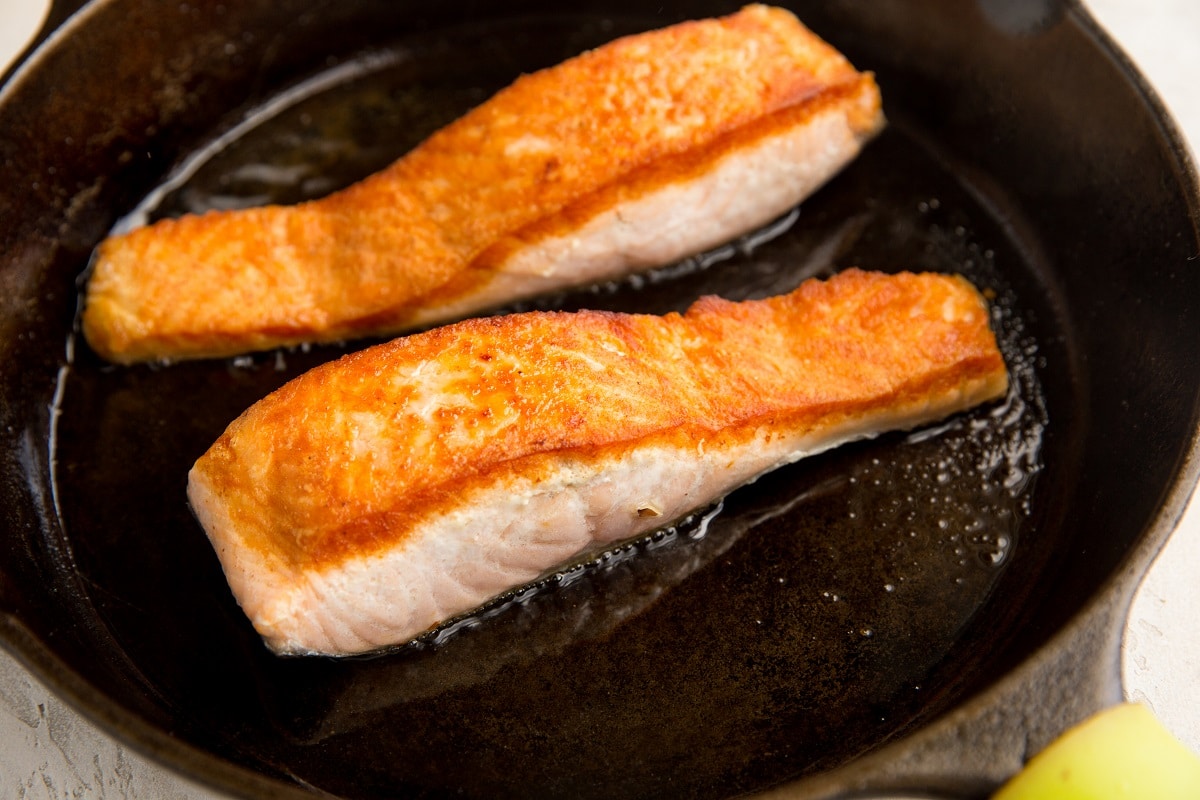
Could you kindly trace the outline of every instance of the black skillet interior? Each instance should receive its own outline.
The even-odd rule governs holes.
[[[165,367],[110,368],[73,337],[77,279],[95,242],[153,188],[168,184],[148,216],[318,195],[376,169],[514,77],[625,33],[731,10],[730,3],[595,4],[195,3],[113,2],[93,4],[0,102],[5,168],[24,181],[2,187],[3,496],[7,513],[0,586],[8,645],[115,731],[199,777],[250,796],[312,789],[350,797],[644,796],[727,797],[830,769],[916,729],[992,684],[1060,631],[1146,538],[1163,535],[1162,504],[1177,495],[1196,420],[1196,190],[1185,157],[1137,85],[1073,5],[1047,2],[819,2],[792,4],[809,25],[879,77],[891,126],[860,159],[798,210],[756,235],[642,279],[548,299],[539,305],[664,312],[704,295],[765,296],[847,266],[963,272],[994,297],[995,325],[1016,379],[1008,400],[915,435],[892,435],[790,467],[730,496],[720,508],[504,602],[442,634],[376,658],[340,661],[270,657],[239,612],[183,496],[187,468],[239,411],[287,379],[364,342]]]

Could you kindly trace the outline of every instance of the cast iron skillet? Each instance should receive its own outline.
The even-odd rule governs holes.
[[[1007,400],[930,430],[851,447],[776,473],[680,526],[619,550],[411,646],[367,660],[277,659],[264,650],[235,605],[183,494],[186,469],[240,410],[291,376],[365,343],[281,352],[232,361],[118,369],[102,364],[74,334],[80,278],[95,242],[163,181],[148,216],[321,194],[376,168],[516,76],[627,32],[732,10],[726,3],[635,3],[161,2],[114,0],[53,8],[49,35],[0,92],[0,148],[7,178],[0,187],[0,438],[0,502],[6,510],[0,553],[0,616],[5,646],[112,733],[195,778],[244,797],[639,796],[724,797],[767,790],[810,798],[903,792],[980,798],[1064,727],[1120,697],[1116,653],[1122,616],[1137,580],[1176,522],[1196,477],[1198,186],[1184,148],[1151,92],[1074,2],[794,2],[803,20],[879,78],[892,126],[856,163],[797,211],[750,238],[636,281],[547,299],[541,305],[667,311],[706,293],[761,297],[846,266],[962,271],[988,291],[1016,387]]]

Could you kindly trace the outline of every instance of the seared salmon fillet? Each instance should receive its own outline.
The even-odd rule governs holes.
[[[892,276],[850,269],[827,281],[810,280],[789,295],[739,303],[704,297],[681,316],[538,312],[464,321],[369,348],[312,370],[260,401],[233,422],[190,472],[188,495],[241,606],[271,648],[280,653],[355,654],[406,640],[596,549],[668,524],[772,469],[845,442],[926,423],[1004,394],[1008,376],[979,293],[961,277],[903,274]]]
[[[224,356],[292,344],[388,334],[456,319],[512,301],[663,265],[761,226],[799,203],[845,165],[884,124],[877,84],[783,10],[752,5],[729,17],[687,23],[621,39],[519,80],[431,137],[386,169],[342,191],[312,202],[186,216],[110,237],[96,251],[85,299],[82,330],[95,352],[115,362]]]

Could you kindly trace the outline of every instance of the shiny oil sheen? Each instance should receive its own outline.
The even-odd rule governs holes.
[[[1054,414],[1043,384],[1067,381],[1072,355],[1034,245],[1023,237],[1019,213],[932,147],[920,127],[897,115],[854,164],[802,207],[751,236],[654,273],[525,304],[525,308],[596,308],[657,313],[682,309],[704,293],[739,299],[777,294],[845,267],[961,272],[985,292],[1013,380],[1008,398],[921,431],[893,433],[781,469],[682,523],[566,570],[407,646],[363,659],[282,659],[269,654],[240,613],[184,494],[187,470],[238,413],[285,381],[367,342],[276,351],[228,360],[118,368],[102,363],[80,342],[60,378],[54,453],[56,499],[77,566],[99,615],[179,722],[178,734],[237,763],[265,765],[291,780],[347,797],[727,797],[836,765],[894,738],[948,705],[988,653],[969,646],[984,635],[1004,640],[1017,607],[1051,558],[1041,536],[1058,512],[1040,501],[1039,476],[1048,457],[1070,460],[1069,444],[1048,434]],[[469,29],[420,45],[404,43],[337,64],[266,105],[224,120],[126,224],[175,214],[317,197],[377,170],[522,72],[558,60],[621,33],[620,24],[599,20],[581,26],[542,21],[476,40]],[[1013,569],[1025,573],[1003,597],[993,591]]]

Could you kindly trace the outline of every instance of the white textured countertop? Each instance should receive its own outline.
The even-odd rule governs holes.
[[[0,649],[0,797],[39,800],[147,798],[162,800],[214,800],[219,796],[176,775],[120,745],[60,701],[4,651]],[[1200,754],[1200,578],[1200,503],[1193,502],[1168,546],[1156,563],[1135,602],[1129,623],[1123,661],[1129,698],[1146,701],[1173,732]],[[1149,78],[1192,144],[1193,152],[1200,152],[1200,0],[1087,0],[1086,4]],[[42,19],[44,0],[0,0],[0,70],[19,51]]]

